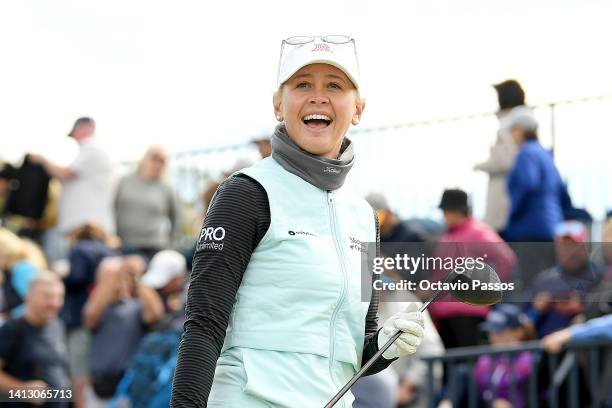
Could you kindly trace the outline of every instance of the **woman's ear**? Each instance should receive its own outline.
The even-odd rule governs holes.
[[[354,115],[353,115],[351,123],[354,125],[358,125],[360,121],[362,115],[365,108],[366,100],[363,98],[358,98],[356,102],[356,107]]]
[[[281,105],[281,91],[280,89],[276,91],[275,91],[273,95],[273,102],[274,112],[276,119],[280,122],[284,121],[283,120]]]

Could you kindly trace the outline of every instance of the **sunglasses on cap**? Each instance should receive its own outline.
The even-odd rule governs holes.
[[[281,69],[286,57],[286,48],[287,46],[295,48],[317,41],[324,43],[343,46],[344,45],[348,45],[352,47],[352,51],[354,54],[355,61],[357,61],[357,55],[354,38],[344,35],[321,35],[317,36],[293,36],[282,40],[277,73],[277,77],[280,75]],[[315,44],[315,50],[319,50],[317,46],[324,48],[321,44]]]
[[[293,36],[283,40],[283,44],[296,45],[300,45],[309,43],[314,42],[317,38],[324,42],[335,44],[345,44],[355,40],[349,36],[341,35],[326,35],[324,36]]]

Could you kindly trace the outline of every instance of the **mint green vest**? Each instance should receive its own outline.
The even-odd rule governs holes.
[[[273,158],[267,158],[240,172],[258,181],[267,192],[271,218],[269,229],[253,253],[238,290],[222,351],[235,347],[313,354],[329,358],[329,362],[338,361],[351,364],[355,371],[360,368],[363,348],[366,314],[370,303],[361,301],[361,254],[362,242],[376,242],[373,210],[363,198],[342,188],[329,192],[318,188],[282,168]],[[349,378],[335,378],[339,389]],[[304,375],[308,375],[308,367],[304,367]]]

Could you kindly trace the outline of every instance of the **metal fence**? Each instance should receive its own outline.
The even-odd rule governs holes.
[[[349,135],[355,143],[358,152],[356,163],[347,180],[362,195],[374,190],[384,193],[397,212],[404,217],[412,216],[434,218],[440,217],[436,205],[444,188],[459,187],[471,192],[475,216],[482,216],[484,212],[487,176],[472,169],[475,164],[486,159],[499,125],[493,112],[475,114],[365,128],[353,127]],[[540,137],[543,145],[554,150],[555,160],[568,186],[576,206],[588,209],[596,219],[601,219],[606,209],[612,208],[612,168],[607,141],[612,135],[612,95],[553,102],[533,106],[540,124]],[[210,181],[218,177],[241,159],[256,161],[258,156],[255,146],[245,143],[176,153],[172,162],[172,178],[183,200],[193,202]]]
[[[600,371],[606,367],[606,361],[602,361],[603,354],[612,352],[612,342],[595,342],[568,346],[562,355],[544,353],[538,340],[506,347],[484,346],[450,349],[444,355],[423,357],[428,366],[428,399],[430,407],[435,407],[437,402],[441,397],[439,390],[434,389],[434,363],[443,362],[447,373],[447,385],[444,397],[453,402],[453,406],[474,408],[485,405],[490,407],[492,402],[480,394],[477,388],[474,372],[474,366],[479,358],[483,356],[493,357],[502,355],[513,361],[519,353],[528,352],[532,354],[531,363],[531,371],[523,389],[517,382],[513,364],[510,379],[511,386],[510,402],[515,408],[520,397],[524,402],[524,406],[532,408],[543,406],[555,408],[560,406],[574,408],[589,406],[594,407],[612,407],[612,378],[605,378]],[[548,382],[544,384],[539,384],[539,374],[543,368]],[[490,381],[487,393],[494,396]],[[585,364],[579,364],[582,359]]]

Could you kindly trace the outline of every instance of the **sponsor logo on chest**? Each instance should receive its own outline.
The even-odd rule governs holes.
[[[351,250],[353,250],[364,253],[367,252],[367,249],[363,242],[363,241],[357,239],[353,237],[349,237],[350,241],[350,245],[349,246]]]

